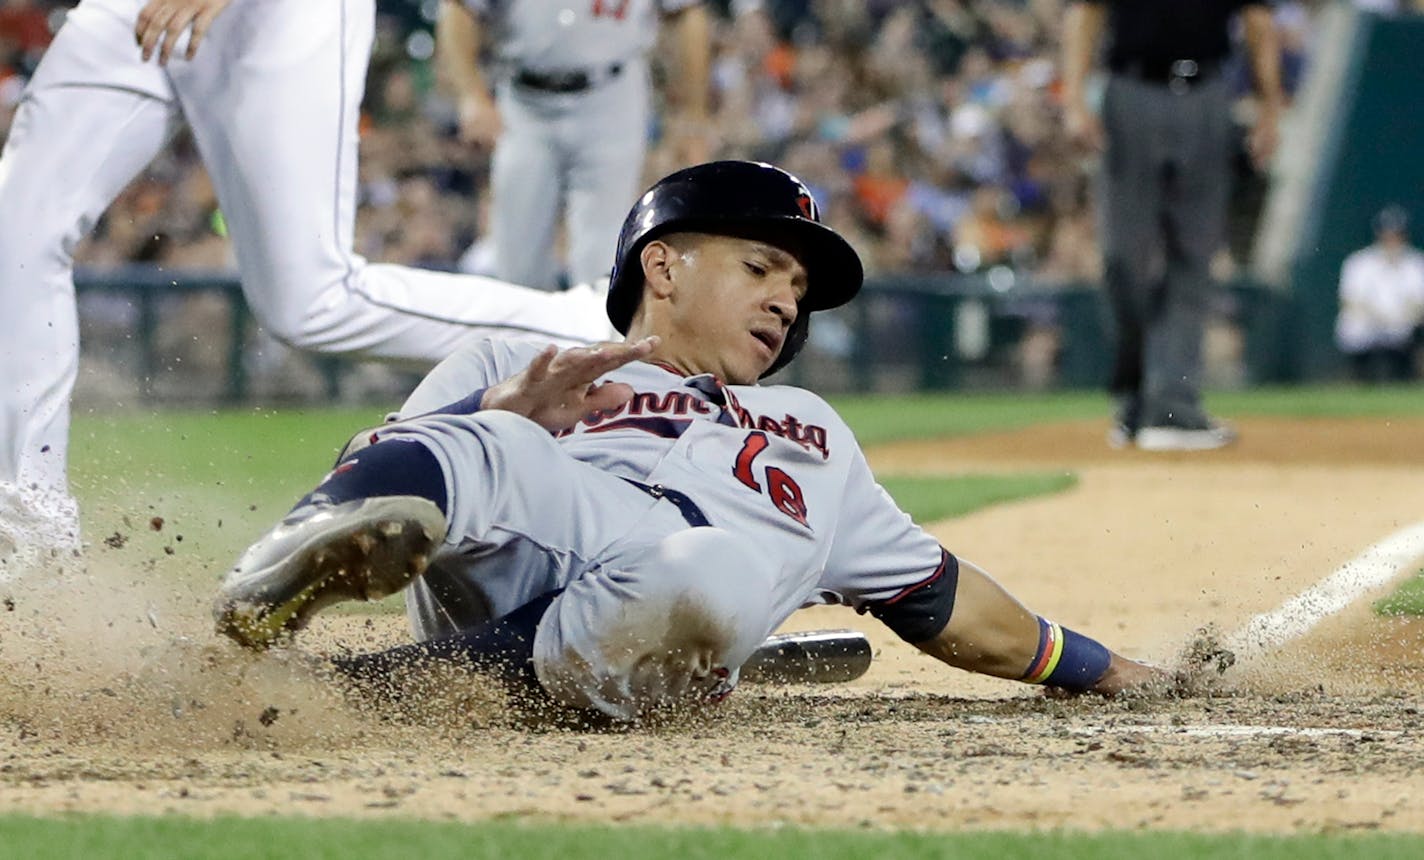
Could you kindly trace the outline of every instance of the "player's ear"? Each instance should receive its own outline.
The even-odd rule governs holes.
[[[645,288],[657,297],[665,298],[672,293],[673,267],[677,257],[675,249],[664,241],[656,239],[647,243],[640,252],[640,261],[644,276]]]

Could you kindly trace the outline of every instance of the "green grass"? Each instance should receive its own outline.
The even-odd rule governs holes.
[[[1376,601],[1374,608],[1378,614],[1389,616],[1424,616],[1424,569],[1401,583],[1397,590],[1387,597]]]
[[[1418,857],[1424,843],[1419,837],[1386,835],[1277,837],[1236,835],[1124,833],[1088,835],[1057,832],[1037,834],[975,833],[945,834],[815,830],[792,828],[754,830],[595,826],[499,822],[479,824],[321,819],[220,819],[79,817],[46,819],[0,818],[6,856],[30,858],[126,858],[204,857],[214,860],[257,860],[261,858],[339,859],[368,857],[469,858],[523,858],[527,860],[618,857],[622,860],[673,858],[680,860],[760,860],[764,858],[848,860],[867,858],[954,858],[958,860],[1009,860],[1044,857],[1056,860],[1185,860],[1189,858],[1255,858],[1259,860],[1330,860],[1366,857],[1376,860]]]
[[[965,475],[948,477],[882,476],[879,481],[901,508],[917,522],[926,523],[967,514],[991,505],[1067,490],[1076,484],[1077,477],[1070,473],[1030,473],[1003,475]]]
[[[183,551],[206,560],[226,564],[324,475],[340,446],[357,430],[381,421],[380,410],[317,410],[280,411],[263,410],[139,413],[75,416],[71,451],[71,481],[82,506],[85,535],[93,543],[114,533],[154,543],[170,542],[177,535],[184,535]],[[149,535],[146,524],[154,515],[165,519],[163,535]]]

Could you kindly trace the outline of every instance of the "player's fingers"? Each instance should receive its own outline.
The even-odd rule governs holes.
[[[590,372],[597,372],[619,366],[627,362],[628,344],[620,342],[599,342],[587,346],[570,348],[560,353],[556,370],[572,375]]]
[[[146,23],[141,24],[142,29],[138,31],[139,39],[139,44],[142,50],[142,59],[146,61],[152,58],[155,48],[166,32],[175,11],[164,3],[151,4],[144,10],[149,12]]]
[[[606,373],[646,357],[649,350],[636,348],[628,344],[603,344],[593,349],[582,358],[578,370],[584,381],[589,382]]]
[[[134,33],[137,45],[143,46],[145,35],[152,24],[153,18],[162,4],[159,0],[153,0],[141,9],[136,18]]]
[[[590,387],[584,401],[584,405],[589,412],[615,409],[628,403],[634,395],[634,390],[629,384],[618,382],[605,382]]]
[[[561,354],[557,346],[551,345],[541,350],[530,363],[526,369],[529,379],[536,382],[546,379],[550,374],[550,367]]]
[[[186,58],[191,61],[196,55],[200,43],[222,7],[221,5],[206,9],[194,19],[189,42],[186,53]]]
[[[170,59],[173,51],[179,38],[190,23],[186,12],[171,19],[165,31],[158,59],[159,65],[166,66]]]
[[[661,340],[656,336],[650,336],[637,341],[601,343],[595,349],[594,362],[605,370],[610,370],[649,356]]]

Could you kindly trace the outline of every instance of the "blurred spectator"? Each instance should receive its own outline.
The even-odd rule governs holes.
[[[963,271],[973,271],[1007,263],[1028,250],[1028,235],[1026,230],[1014,221],[1017,205],[1012,196],[999,187],[991,185],[982,185],[975,191],[970,212],[957,223],[954,233],[954,258],[956,267]]]
[[[1351,254],[1343,264],[1340,285],[1340,308],[1335,333],[1338,346],[1349,358],[1355,379],[1369,383],[1412,380],[1416,378],[1415,351],[1424,317],[1424,255],[1408,243],[1408,215],[1400,206],[1389,206],[1376,215],[1373,225],[1376,237],[1374,243]]]
[[[33,70],[44,50],[49,44],[53,35],[49,23],[50,5],[34,0],[3,0],[0,4],[0,78],[18,72],[26,74]]]

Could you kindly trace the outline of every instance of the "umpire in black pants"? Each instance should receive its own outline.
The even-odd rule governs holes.
[[[1117,400],[1117,416],[1109,442],[1152,450],[1201,450],[1222,447],[1235,439],[1233,430],[1207,415],[1201,403],[1202,342],[1211,289],[1209,262],[1224,240],[1233,147],[1229,84],[1221,70],[1230,50],[1229,27],[1234,15],[1241,15],[1260,107],[1248,144],[1259,169],[1274,152],[1281,101],[1278,46],[1270,6],[1261,0],[1074,0],[1067,13],[1064,40],[1064,119],[1070,138],[1103,154],[1098,199],[1106,287],[1116,323],[1118,342],[1111,390]],[[1086,83],[1101,34],[1108,33],[1106,60],[1109,73],[1099,116],[1088,109]]]

